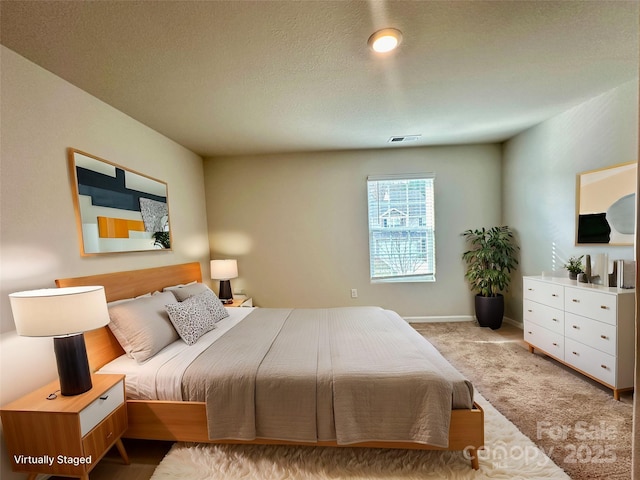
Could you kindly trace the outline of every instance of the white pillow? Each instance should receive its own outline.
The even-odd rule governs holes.
[[[140,363],[150,358],[165,347],[179,338],[167,314],[166,305],[177,302],[173,294],[168,291],[151,296],[140,298],[114,305],[109,308],[110,321],[109,326],[126,353]]]

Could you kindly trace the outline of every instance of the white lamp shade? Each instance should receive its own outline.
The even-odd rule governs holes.
[[[228,260],[211,260],[210,264],[211,270],[211,278],[219,280],[227,280],[238,277],[237,261],[234,259],[230,259]]]
[[[17,333],[22,336],[59,336],[79,333],[99,328],[108,324],[110,320],[103,286],[81,286],[79,287],[53,288],[12,293],[9,296]]]

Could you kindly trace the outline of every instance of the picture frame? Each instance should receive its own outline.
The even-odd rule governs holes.
[[[634,245],[635,236],[637,168],[637,162],[628,162],[607,167],[583,172],[577,174],[576,183],[576,245],[593,245],[630,246]]]
[[[68,157],[74,206],[80,246],[80,252],[82,256],[148,251],[170,251],[172,247],[167,183],[112,162],[74,148],[68,148]]]

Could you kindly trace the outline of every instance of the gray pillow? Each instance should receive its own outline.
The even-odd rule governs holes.
[[[178,333],[185,343],[192,346],[202,335],[215,328],[215,323],[202,298],[198,295],[189,298],[182,302],[165,305],[170,319]]]
[[[161,292],[148,297],[137,298],[130,301],[114,305],[109,308],[110,321],[109,326],[126,353],[140,363],[147,360],[171,343],[177,341],[179,337],[170,320],[166,310],[166,304],[177,303],[173,294],[169,292]]]
[[[207,288],[207,290],[195,296],[194,298],[199,298],[211,316],[214,322],[215,323],[229,316],[229,314],[227,310],[219,299],[214,292]]]
[[[201,293],[205,291],[211,291],[208,286],[202,283],[191,283],[193,284],[182,285],[166,288],[162,291],[170,291],[175,297],[179,302],[181,302],[191,297]]]

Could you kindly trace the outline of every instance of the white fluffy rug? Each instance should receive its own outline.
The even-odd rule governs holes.
[[[386,479],[502,479],[506,480],[525,479],[570,479],[567,475],[488,402],[476,392],[476,400],[485,410],[485,450],[480,453],[480,470],[473,471],[463,452],[449,452],[347,448],[329,448],[274,446],[246,446],[176,443],[156,469],[151,480],[185,479],[194,480],[285,480]]]

